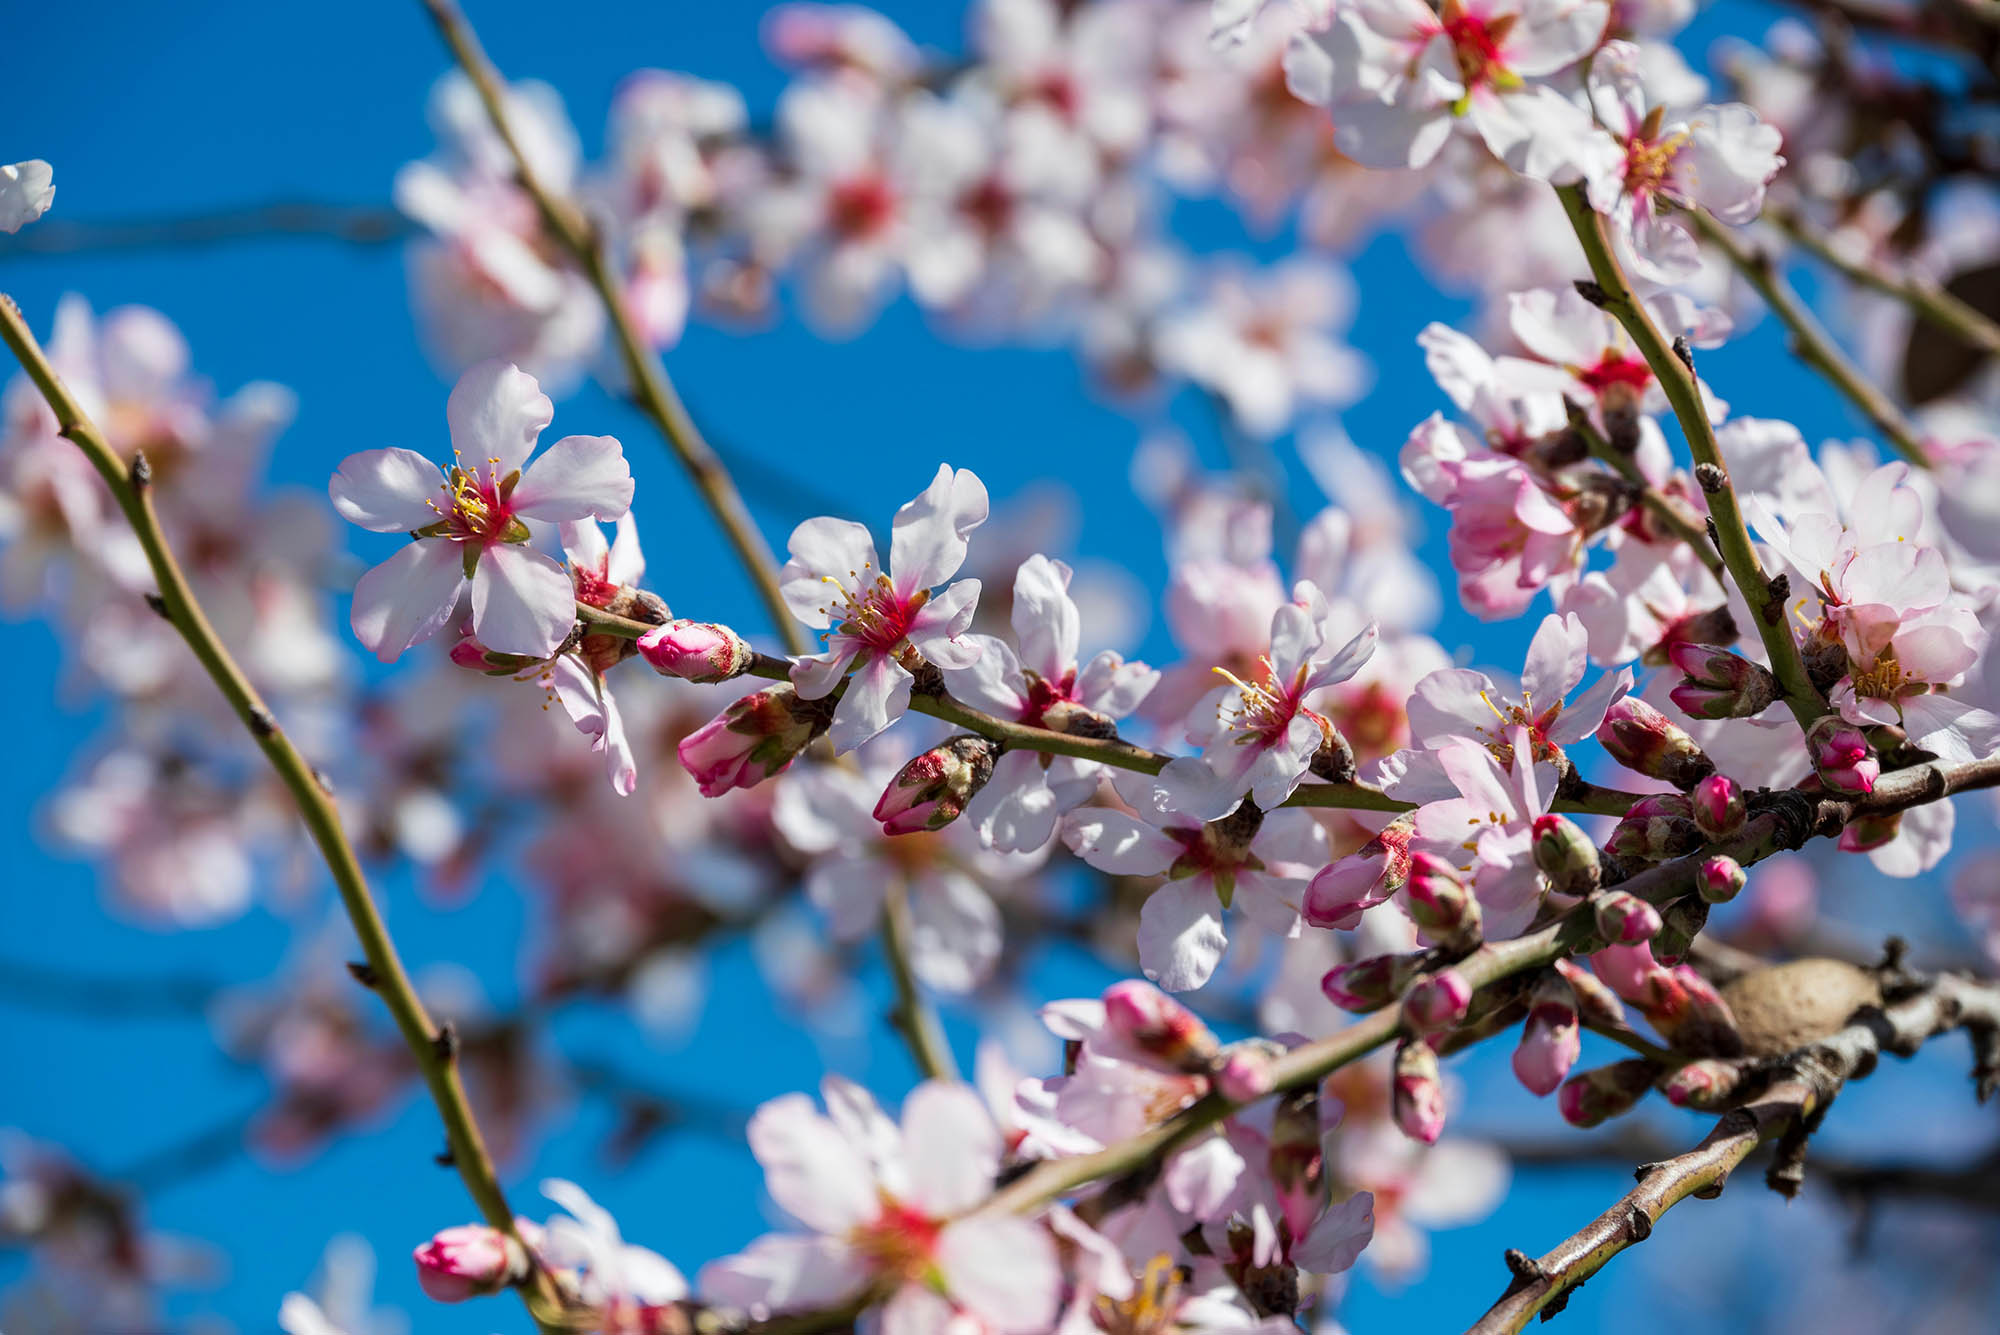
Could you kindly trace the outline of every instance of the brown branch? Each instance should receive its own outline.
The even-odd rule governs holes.
[[[203,213],[162,217],[101,220],[46,219],[14,236],[0,236],[0,261],[21,257],[63,255],[85,252],[127,252],[163,248],[202,247],[262,238],[323,239],[364,248],[397,242],[417,233],[416,225],[389,206],[293,200],[224,207]]]

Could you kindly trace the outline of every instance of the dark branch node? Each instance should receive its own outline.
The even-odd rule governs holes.
[[[433,1156],[433,1162],[438,1166],[444,1168],[454,1168],[457,1164],[455,1153],[451,1148],[447,1148]]]
[[[1609,292],[1600,284],[1593,280],[1576,280],[1574,287],[1578,294],[1595,307],[1602,309],[1606,308],[1613,302]]]
[[[1627,1217],[1626,1226],[1633,1243],[1643,1242],[1649,1238],[1653,1229],[1653,1219],[1641,1208],[1634,1206]]]
[[[128,478],[133,488],[142,490],[149,486],[153,479],[152,466],[143,451],[135,451],[128,467]]]
[[[1524,1283],[1531,1283],[1545,1277],[1546,1273],[1538,1261],[1517,1248],[1509,1248],[1504,1253],[1505,1264],[1516,1279]]]
[[[355,981],[365,988],[374,989],[379,981],[379,977],[372,965],[364,961],[349,961],[346,966],[348,971]]]
[[[171,613],[163,596],[155,592],[149,592],[144,595],[144,600],[149,608],[157,615],[163,619],[171,621]]]
[[[254,736],[264,739],[274,736],[278,730],[275,718],[269,711],[261,707],[253,707],[248,714],[248,725]]]
[[[458,1056],[460,1044],[455,1024],[447,1019],[439,1027],[432,1041],[432,1050],[438,1060],[447,1064],[454,1062]]]
[[[1695,369],[1690,343],[1685,336],[1676,336],[1672,344],[1672,350],[1677,359],[1691,372]]]
[[[1704,492],[1711,495],[1720,493],[1728,484],[1727,475],[1721,467],[1712,463],[1703,462],[1695,466],[1694,475],[1698,484]]]

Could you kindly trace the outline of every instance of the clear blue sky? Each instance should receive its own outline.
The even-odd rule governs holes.
[[[202,5],[19,6],[8,16],[9,77],[0,83],[0,160],[40,156],[56,164],[57,217],[92,219],[187,212],[282,197],[380,203],[399,164],[430,150],[423,99],[446,62],[415,1],[374,6]],[[975,468],[1000,497],[1054,474],[1087,498],[1081,554],[1125,560],[1154,589],[1164,574],[1156,530],[1125,479],[1141,424],[1093,399],[1064,351],[954,348],[903,304],[854,342],[826,345],[793,324],[751,337],[696,327],[669,366],[723,448],[798,479],[876,525],[943,460]],[[307,240],[263,240],[204,250],[0,262],[0,282],[44,331],[59,293],[81,291],[100,309],[133,301],[162,309],[185,330],[200,370],[225,391],[260,378],[295,388],[301,409],[273,459],[276,480],[317,488],[350,450],[440,441],[445,389],[417,351],[397,252]],[[501,1301],[443,1310],[421,1300],[404,1257],[431,1229],[471,1217],[457,1179],[429,1163],[439,1137],[430,1105],[412,1097],[387,1124],[292,1168],[237,1157],[149,1202],[156,1225],[215,1243],[231,1258],[226,1281],[174,1310],[219,1312],[247,1331],[271,1331],[280,1294],[304,1282],[329,1235],[351,1230],[373,1241],[385,1264],[382,1292],[428,1333],[523,1329],[520,1310]],[[45,855],[37,841],[41,801],[99,720],[66,701],[61,653],[38,624],[0,626],[11,748],[0,774],[0,833],[8,874],[0,893],[0,962],[24,959],[84,976],[196,974],[254,982],[278,966],[291,928],[262,912],[215,931],[166,935],[123,926],[100,908],[89,867]],[[228,1064],[197,1020],[85,1018],[29,1006],[10,987],[0,997],[0,1121],[65,1144],[112,1171],[259,1101],[262,1077]],[[556,85],[594,153],[615,82],[638,65],[678,68],[738,83],[754,109],[767,107],[781,80],[758,48],[755,4],[495,3],[470,8],[501,68]],[[588,1100],[574,1120],[508,1173],[520,1207],[541,1216],[531,1184],[548,1172],[577,1177],[642,1240],[688,1268],[763,1228],[757,1171],[745,1152],[695,1136],[674,1136],[615,1174],[593,1155],[610,1116]],[[778,1018],[743,958],[719,960],[704,1020],[686,1048],[664,1049],[603,1018],[566,1023],[565,1036],[664,1088],[696,1088],[744,1105],[815,1081],[816,1054]],[[1487,1224],[1439,1238],[1432,1281],[1391,1303],[1364,1285],[1348,1310],[1353,1330],[1440,1328],[1469,1320],[1502,1285],[1501,1248],[1540,1250],[1622,1192],[1626,1174],[1615,1170],[1528,1176]],[[1412,342],[1424,322],[1463,316],[1463,302],[1429,291],[1391,239],[1354,260],[1363,295],[1353,340],[1375,363],[1376,389],[1345,421],[1363,447],[1392,455],[1413,423],[1440,403]],[[742,581],[716,551],[676,552],[672,535],[710,532],[643,424],[594,389],[558,406],[558,431],[611,432],[628,442],[659,591],[680,609],[752,621]],[[467,961],[504,994],[518,961],[519,901],[501,876],[466,911],[436,916],[393,880],[382,887],[409,959]],[[1740,413],[1793,416],[1811,439],[1859,427],[1761,331],[1704,363],[1704,372]],[[1756,1239],[1773,1250],[1838,1265],[1838,1218],[1805,1202],[1782,1214],[1747,1180],[1718,1205],[1691,1205],[1661,1232]],[[1719,1315],[1666,1307],[1629,1324],[1610,1315],[1661,1273],[1679,1245],[1655,1243],[1579,1293],[1566,1320],[1576,1330],[1722,1329]],[[1887,1096],[1937,1090],[1941,1136],[1973,1133],[1956,1050],[1857,1090],[1832,1120],[1865,1125]],[[1559,1132],[1553,1112],[1513,1086],[1501,1051],[1460,1064],[1474,1103],[1465,1123]],[[960,49],[961,5],[906,0],[880,6],[936,48]],[[1524,635],[1452,616],[1438,634],[1490,663],[1515,662]],[[855,1074],[897,1098],[913,1075],[897,1047],[881,1037]],[[1218,209],[1187,209],[1184,233],[1196,249],[1247,248]],[[774,542],[805,514],[796,494],[763,487],[752,501]],[[1722,31],[1758,32],[1771,11],[1732,4],[1701,21],[1691,52]],[[1039,971],[1049,996],[1101,986],[1100,972],[1072,960]],[[1728,1294],[1746,1311],[1760,1300],[1740,1275]]]

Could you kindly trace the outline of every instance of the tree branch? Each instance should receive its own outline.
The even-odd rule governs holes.
[[[1767,209],[1764,219],[1808,253],[1850,281],[1902,302],[1921,318],[1988,355],[2000,357],[2000,325],[1925,275],[1859,262],[1842,253],[1829,237],[1810,225],[1798,212],[1784,209]]]

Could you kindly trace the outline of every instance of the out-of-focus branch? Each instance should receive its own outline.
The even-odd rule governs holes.
[[[415,225],[391,207],[297,200],[258,203],[178,216],[91,221],[50,218],[14,236],[0,236],[0,261],[23,257],[209,246],[244,240],[275,238],[321,239],[370,248],[404,239],[415,232]]]
[[[1790,332],[1793,350],[1800,360],[1815,370],[1865,415],[1902,458],[1921,468],[1930,464],[1918,429],[1880,386],[1876,385],[1837,344],[1779,272],[1776,260],[1766,251],[1745,241],[1737,232],[1699,209],[1685,213],[1705,241],[1722,252]]]
[[[935,1009],[925,1004],[911,964],[910,924],[907,894],[901,886],[891,886],[884,897],[882,923],[884,952],[897,997],[889,1019],[904,1037],[913,1058],[924,1078],[954,1080],[960,1077]]]
[[[1506,1294],[1469,1331],[1469,1335],[1512,1335],[1538,1313],[1547,1316],[1559,1310],[1568,1293],[1628,1247],[1644,1241],[1665,1211],[1690,1196],[1709,1198],[1719,1195],[1729,1175],[1766,1141],[1783,1136],[1766,1181],[1789,1197],[1796,1189],[1807,1137],[1847,1081],[1868,1076],[1882,1052],[1911,1056],[1931,1037],[1959,1027],[1987,1035],[1974,1051],[1990,1054],[1994,1035],[2000,1034],[2000,986],[1944,974],[1886,1007],[1865,1009],[1845,1028],[1774,1063],[1760,1092],[1751,1101],[1726,1113],[1697,1147],[1674,1158],[1641,1166],[1638,1186],[1590,1224],[1537,1259],[1512,1251],[1507,1256],[1515,1277]],[[1983,1055],[1974,1072],[1982,1099],[1988,1096],[2000,1074]]]
[[[1747,530],[1684,343],[1669,344],[1652,320],[1615,257],[1602,217],[1593,210],[1580,185],[1555,188],[1585,255],[1594,280],[1585,294],[1614,316],[1626,330],[1671,404],[1701,476],[1705,465],[1715,485],[1703,487],[1714,524],[1716,542],[1728,571],[1743,594],[1787,703],[1802,729],[1808,729],[1826,712],[1826,702],[1809,678],[1785,617],[1784,599],[1775,596],[1772,582],[1765,576]]]
[[[366,981],[388,1007],[443,1119],[454,1165],[489,1225],[513,1236],[516,1222],[465,1094],[458,1067],[456,1041],[449,1029],[440,1030],[427,1014],[398,955],[324,781],[296,747],[224,645],[189,586],[159,524],[151,495],[151,469],[142,453],[121,460],[60,379],[10,297],[0,296],[0,333],[54,413],[62,434],[81,449],[104,481],[136,534],[159,587],[157,609],[182,637],[288,789],[333,878],[366,959]],[[539,1325],[558,1303],[552,1283],[539,1269],[522,1293]]]
[[[607,313],[636,405],[654,422],[694,484],[756,588],[777,631],[794,655],[808,652],[805,637],[779,592],[776,560],[749,513],[730,474],[689,413],[658,358],[639,335],[596,231],[577,205],[542,182],[516,136],[506,104],[505,80],[486,54],[465,16],[451,0],[422,0],[425,7],[460,68],[472,82],[496,132],[514,158],[519,183],[533,199],[552,237],[568,252],[591,283]]]
[[[1921,318],[1990,356],[2000,356],[2000,325],[1926,276],[1860,262],[1842,253],[1832,240],[1794,211],[1769,208],[1763,217],[1794,243],[1850,281],[1900,301]]]

